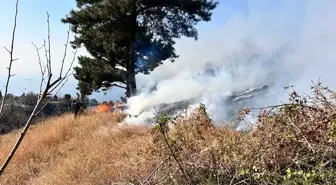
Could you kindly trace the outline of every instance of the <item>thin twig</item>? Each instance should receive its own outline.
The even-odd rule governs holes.
[[[78,48],[76,48],[76,49],[73,53],[74,55],[69,67],[68,70],[64,76],[66,76],[64,77],[68,76],[70,72],[75,61],[77,56]]]
[[[237,175],[237,171],[236,171],[233,177],[230,182],[230,185],[232,185]]]
[[[10,79],[13,75],[14,76],[11,72],[13,61],[18,60],[13,58],[14,49],[15,37],[16,29],[17,25],[18,9],[19,0],[17,0],[16,3],[16,8],[15,12],[14,23],[12,35],[11,46],[10,50],[8,50],[5,46],[6,51],[10,54],[9,65],[7,68],[8,70],[8,74],[6,83],[5,87],[5,91],[3,95],[2,102],[1,100],[0,113],[0,119],[4,114],[4,107],[8,92],[8,90]]]
[[[147,175],[147,177],[143,180],[142,184],[145,184],[150,178],[163,164],[169,160],[172,155],[171,154],[167,156],[152,172],[151,170],[151,173]]]
[[[50,69],[49,64],[49,60],[47,48],[46,44],[46,40],[44,38],[43,42],[43,44],[44,42],[43,47],[45,51],[46,65],[47,70],[48,68],[48,74],[50,74],[49,67]]]
[[[238,182],[233,185],[243,184],[241,183],[247,184],[246,181],[247,180],[242,180]]]
[[[39,49],[43,48],[43,46],[39,48],[32,42],[32,44],[33,44],[35,48],[37,53],[39,66],[40,66],[41,78],[39,93],[39,97],[38,95],[39,99],[42,93],[42,89],[43,83],[45,80],[45,76],[46,68],[44,67],[43,66],[40,55],[39,50]]]
[[[121,88],[126,89],[126,87],[116,84],[113,83],[112,86],[115,86]]]
[[[50,15],[47,11],[46,13],[47,14],[47,18],[48,34],[48,56],[49,56],[48,60],[49,66],[49,75],[53,74],[52,73],[51,60],[51,43],[50,28]]]
[[[185,172],[176,155],[173,149],[170,145],[167,137],[166,136],[164,129],[162,126],[162,123],[159,123],[160,131],[164,138],[164,140],[170,151],[170,152],[175,160],[180,169],[180,170],[187,181],[190,182],[189,178]]]
[[[250,108],[250,110],[257,110],[266,109],[270,109],[274,110],[273,109],[282,107],[287,106],[297,105],[303,107],[303,108],[307,108],[315,111],[323,111],[323,110],[318,108],[303,104],[288,103],[284,103],[282,104],[281,104],[269,106],[254,108]]]
[[[35,115],[36,117],[39,113],[40,115],[40,113],[46,106],[51,100],[51,99],[52,98],[48,99],[46,103],[43,105],[39,111],[35,113]],[[68,79],[67,78],[64,82],[63,84],[62,82],[62,85],[60,87],[55,93],[56,94],[61,90],[66,83],[67,83]]]
[[[296,126],[291,118],[289,118],[290,120],[289,119],[289,124],[295,128],[301,135],[302,133],[301,129],[300,129]],[[315,149],[314,149],[310,143],[304,135],[302,135],[303,139],[304,139],[308,146],[313,152],[314,153],[316,153]]]
[[[61,84],[62,80],[66,79],[71,76],[74,72],[75,71],[70,72],[75,61],[77,54],[78,49],[76,49],[74,53],[74,56],[67,71],[64,76],[65,77],[59,77],[58,81],[57,82],[55,81],[56,82],[54,87],[47,93],[50,94]],[[62,68],[64,67],[63,65]],[[57,83],[59,84],[56,84]]]
[[[171,152],[156,168],[153,168],[155,169],[151,171],[142,182],[142,184],[145,184],[150,178],[163,164],[169,160],[172,155]],[[176,148],[180,148],[182,146],[182,142],[181,144]]]
[[[64,63],[66,58],[68,46],[70,34],[71,25],[69,23],[69,28],[67,32],[67,36],[65,46],[64,53],[61,65],[60,76],[61,78],[62,76]]]

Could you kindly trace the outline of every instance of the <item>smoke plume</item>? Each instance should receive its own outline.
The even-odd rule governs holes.
[[[131,123],[141,123],[150,122],[160,105],[180,105],[181,101],[187,101],[188,107],[193,107],[201,103],[205,104],[211,117],[217,122],[223,122],[231,119],[233,105],[226,104],[227,97],[237,92],[252,90],[261,86],[268,85],[268,91],[258,96],[252,96],[245,101],[241,102],[238,107],[258,107],[285,102],[288,98],[288,92],[283,89],[284,86],[293,84],[298,92],[307,92],[312,81],[320,79],[325,83],[332,87],[336,86],[334,71],[336,66],[336,22],[334,18],[336,14],[336,1],[305,1],[280,1],[264,3],[254,1],[246,4],[247,8],[241,13],[232,14],[228,19],[216,22],[219,26],[215,29],[200,28],[200,40],[196,42],[191,40],[185,39],[177,41],[177,50],[180,57],[175,63],[166,62],[155,70],[151,75],[138,75],[137,79],[141,88],[140,94],[128,100],[128,114],[133,115],[125,121]],[[223,2],[220,7],[227,6]],[[219,16],[220,10],[214,14]]]

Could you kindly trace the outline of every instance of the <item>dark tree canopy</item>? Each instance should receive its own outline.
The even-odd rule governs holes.
[[[218,3],[212,0],[103,0],[76,0],[77,4],[77,9],[70,12],[62,21],[72,25],[72,30],[76,35],[75,40],[73,42],[74,47],[79,47],[83,45],[92,57],[79,57],[79,61],[80,67],[75,68],[75,77],[79,82],[78,89],[84,93],[89,93],[95,90],[106,90],[114,85],[131,91],[128,96],[133,95],[132,88],[136,90],[135,74],[140,73],[148,74],[168,59],[172,61],[178,57],[175,52],[174,45],[174,39],[184,36],[188,37],[199,38],[195,27],[198,22],[203,21],[210,21],[212,15],[211,11],[216,7]]]
[[[71,101],[71,97],[72,98],[70,94],[65,94],[63,98],[68,101]]]

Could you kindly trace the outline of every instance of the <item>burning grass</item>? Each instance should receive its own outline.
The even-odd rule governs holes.
[[[237,132],[229,127],[215,127],[208,116],[204,106],[200,106],[190,117],[179,117],[175,119],[163,116],[157,119],[158,124],[152,128],[148,126],[119,125],[125,116],[121,113],[105,113],[88,115],[74,121],[71,115],[67,115],[49,120],[44,123],[34,126],[30,131],[6,172],[0,179],[0,184],[12,185],[39,184],[49,185],[68,184],[93,184],[98,185],[118,183],[149,184],[295,184],[335,184],[336,180],[335,160],[336,156],[336,104],[335,93],[319,84],[312,88],[314,93],[312,97],[301,97],[295,92],[291,94],[291,104],[273,106],[262,110],[259,119],[258,125],[250,132],[243,133]],[[0,137],[0,161],[7,154],[18,133],[13,133]],[[247,108],[244,113],[249,113]]]

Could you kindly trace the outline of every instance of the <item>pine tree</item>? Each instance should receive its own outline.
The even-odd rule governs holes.
[[[203,21],[210,21],[212,15],[211,11],[216,8],[218,3],[212,0],[106,0],[76,0],[78,10],[73,10],[61,21],[72,24],[72,31],[77,35],[72,43],[74,47],[84,46],[91,56],[89,57],[83,56],[79,57],[79,62],[80,66],[75,68],[75,77],[80,83],[78,89],[85,88],[82,92],[106,90],[114,86],[126,88],[128,98],[136,93],[136,86],[135,75],[138,73],[148,74],[168,59],[173,62],[178,57],[175,52],[174,45],[174,39],[184,36],[188,37],[199,38],[195,27],[198,22]]]

